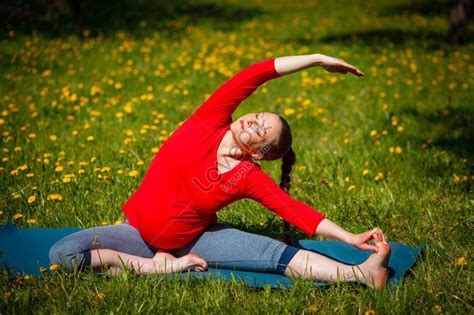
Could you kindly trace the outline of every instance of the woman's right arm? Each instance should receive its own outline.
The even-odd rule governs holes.
[[[275,58],[275,69],[277,73],[281,75],[285,75],[289,74],[308,68],[312,67],[319,66],[323,67],[326,71],[331,72],[336,72],[345,74],[349,72],[355,75],[363,77],[364,73],[355,67],[349,64],[343,60],[320,54],[312,54],[308,55],[288,56]]]

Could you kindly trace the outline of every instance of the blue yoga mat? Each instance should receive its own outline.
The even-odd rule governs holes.
[[[10,269],[12,274],[22,273],[30,275],[39,275],[41,267],[48,269],[49,263],[48,253],[51,246],[57,241],[63,237],[78,231],[78,228],[61,228],[57,229],[41,228],[18,228],[11,224],[0,227],[0,267]],[[235,270],[210,269],[206,272],[190,272],[191,277],[204,279],[213,278],[219,278],[231,281],[242,281],[252,287],[262,288],[268,286],[273,288],[282,287],[291,287],[294,281],[280,274],[251,272]],[[366,260],[371,253],[370,251],[363,251],[346,244],[335,241],[302,240],[295,242],[294,246],[313,251],[347,264],[358,264]],[[388,285],[399,283],[405,274],[415,263],[423,248],[416,248],[395,242],[389,242],[392,250],[389,262],[389,276]],[[314,286],[324,286],[328,283],[313,281]],[[182,277],[187,277],[188,273],[182,273]]]

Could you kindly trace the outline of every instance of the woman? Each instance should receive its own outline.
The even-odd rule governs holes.
[[[342,60],[317,54],[270,59],[251,65],[226,82],[182,124],[162,146],[152,162],[139,188],[123,206],[129,224],[88,229],[66,237],[51,247],[50,258],[52,263],[61,263],[68,269],[85,266],[100,267],[107,265],[111,267],[111,272],[120,272],[125,266],[142,273],[162,273],[193,269],[200,271],[205,270],[207,266],[269,272],[323,281],[358,281],[374,288],[381,288],[385,286],[390,248],[382,232],[378,228],[359,234],[353,234],[341,228],[307,205],[288,196],[291,169],[296,156],[291,147],[292,139],[289,125],[282,117],[270,112],[250,113],[232,122],[231,116],[239,104],[266,81],[310,67],[319,66],[330,72],[351,73],[363,77],[361,71]],[[345,265],[318,254],[298,249],[267,237],[243,232],[217,222],[216,212],[232,202],[245,198],[254,199],[310,236],[318,235],[340,240],[364,250],[375,251],[365,262],[357,266]],[[274,160],[282,158],[281,188],[254,162],[260,160]],[[374,245],[368,244],[373,239]]]

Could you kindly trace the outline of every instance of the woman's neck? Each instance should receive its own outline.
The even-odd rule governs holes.
[[[219,146],[218,152],[218,156],[232,158],[238,160],[243,160],[249,158],[249,156],[246,156],[243,151],[238,145],[233,136],[232,131],[228,130],[223,137]]]

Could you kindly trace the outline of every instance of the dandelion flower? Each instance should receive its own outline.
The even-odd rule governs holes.
[[[369,174],[370,171],[368,169],[364,169],[362,173],[364,176]]]
[[[33,225],[37,223],[35,219],[28,219],[27,222],[28,224]]]
[[[18,213],[14,215],[13,218],[15,220],[17,220],[23,218],[23,214]]]
[[[35,195],[31,195],[33,196],[28,197],[28,203],[32,203],[36,200],[36,196]]]
[[[463,256],[461,257],[460,257],[457,259],[455,264],[458,266],[466,266],[467,264],[467,259]]]
[[[456,174],[454,174],[453,177],[453,183],[458,184],[460,181],[460,177]]]
[[[58,269],[58,265],[56,264],[51,264],[49,267],[50,271],[54,271]]]
[[[350,191],[354,190],[356,187],[355,185],[350,185],[352,186],[349,186],[347,190]]]
[[[47,197],[47,200],[55,200],[62,201],[63,199],[62,195],[58,194],[60,193],[54,193],[56,194],[52,194]]]
[[[287,116],[291,115],[295,113],[295,109],[291,108],[286,108],[284,111],[284,115]]]
[[[134,177],[138,175],[138,171],[134,170],[131,170],[128,174],[129,176]]]
[[[52,141],[56,141],[57,140],[57,136],[53,134],[49,136],[49,139]]]
[[[378,172],[374,179],[374,180],[378,182],[379,181],[383,180],[384,178],[384,174],[380,172]]]

